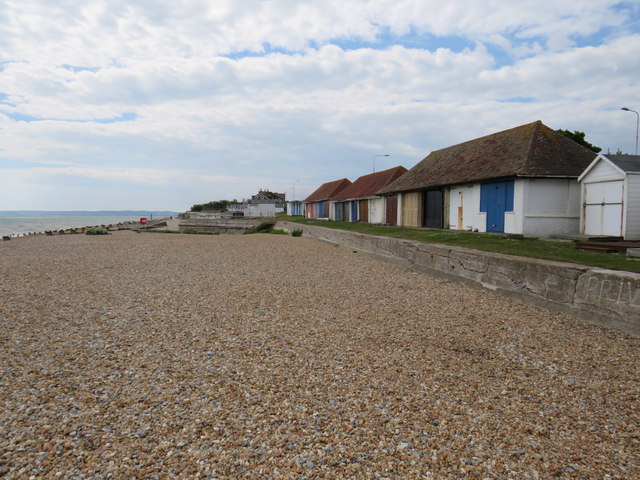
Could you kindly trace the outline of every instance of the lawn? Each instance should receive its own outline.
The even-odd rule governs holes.
[[[567,262],[618,270],[623,270],[640,273],[640,259],[631,258],[621,254],[595,252],[576,249],[573,242],[560,240],[544,240],[532,238],[514,238],[502,235],[444,230],[373,225],[365,223],[337,222],[281,216],[277,220],[284,220],[297,223],[339,229],[367,234],[409,239],[425,243],[449,245],[513,255]]]

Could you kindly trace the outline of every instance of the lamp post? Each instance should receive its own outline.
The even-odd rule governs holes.
[[[299,183],[301,181],[299,180],[295,180],[295,182],[292,186],[293,192],[292,197],[293,195],[293,201],[295,201],[295,183]]]
[[[637,117],[636,133],[635,154],[638,155],[638,132],[640,125],[640,115],[637,111],[630,109],[626,107],[622,107],[621,110],[635,113]]]
[[[375,158],[378,157],[388,157],[391,155],[387,154],[382,154],[380,155],[373,155],[373,173],[375,173]]]

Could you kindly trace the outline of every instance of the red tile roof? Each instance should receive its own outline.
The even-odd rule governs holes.
[[[407,172],[406,167],[398,166],[393,168],[359,177],[356,181],[331,198],[334,201],[341,201],[375,196],[377,192]]]
[[[351,184],[351,181],[345,178],[343,179],[325,183],[321,186],[304,200],[305,203],[319,202],[329,200],[335,195]]]
[[[578,177],[582,172],[596,157],[595,153],[565,136],[555,132],[540,121],[531,123],[462,143],[432,152],[404,175],[383,189],[378,193],[390,193],[423,189],[426,188],[521,176],[537,176],[546,177],[561,176]]]

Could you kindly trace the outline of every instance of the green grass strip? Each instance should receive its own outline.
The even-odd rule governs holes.
[[[444,230],[373,225],[365,223],[339,222],[308,219],[297,217],[278,216],[278,220],[284,220],[295,223],[325,227],[367,234],[414,240],[424,243],[448,245],[519,256],[574,263],[610,269],[634,272],[640,272],[640,259],[634,258],[621,254],[586,251],[577,249],[572,241],[560,240],[528,238],[512,238],[502,235]]]

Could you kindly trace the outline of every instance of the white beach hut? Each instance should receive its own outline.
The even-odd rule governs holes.
[[[578,178],[581,185],[581,199],[582,207],[580,229],[582,234],[595,236],[611,236],[622,237],[626,240],[640,240],[640,155],[623,155],[599,154]]]

